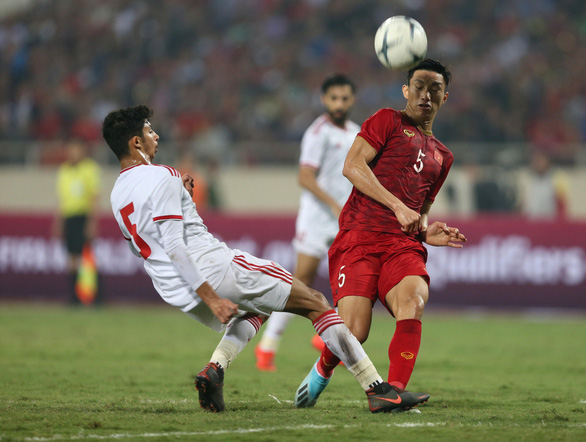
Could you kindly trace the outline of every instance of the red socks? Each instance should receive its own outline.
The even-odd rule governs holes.
[[[390,363],[388,378],[388,383],[404,390],[413,371],[420,346],[421,336],[421,321],[417,319],[405,319],[396,322],[396,329],[393,337],[390,343],[388,352]]]
[[[341,361],[338,357],[331,352],[327,346],[324,346],[319,360],[317,364],[317,369],[320,374],[326,378],[330,378],[334,370]]]

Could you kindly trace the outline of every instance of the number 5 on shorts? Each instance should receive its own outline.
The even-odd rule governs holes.
[[[338,285],[340,288],[344,285],[346,276],[345,275],[342,271],[343,270],[345,266],[341,266],[343,267],[340,267],[338,279]]]

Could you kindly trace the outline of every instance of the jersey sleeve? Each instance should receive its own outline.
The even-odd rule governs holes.
[[[392,135],[397,125],[395,113],[392,109],[381,109],[366,120],[364,122],[358,135],[368,142],[368,144],[374,148],[378,152],[385,146]]]
[[[301,146],[301,152],[299,162],[299,166],[308,166],[317,170],[321,167],[323,159],[325,147],[324,138],[324,130],[310,130],[306,131],[302,139]]]
[[[183,219],[181,200],[183,185],[182,180],[176,176],[167,174],[160,182],[153,193],[151,198],[153,218],[154,222],[170,219]]]

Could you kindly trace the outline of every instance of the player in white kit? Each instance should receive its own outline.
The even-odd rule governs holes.
[[[224,371],[259,329],[263,321],[272,311],[285,311],[298,314],[311,320],[316,330],[331,351],[341,359],[366,392],[370,410],[376,412],[409,408],[416,405],[415,398],[398,394],[380,376],[359,343],[321,293],[309,288],[276,263],[257,258],[245,252],[231,249],[210,234],[197,212],[190,194],[193,189],[193,178],[187,175],[182,176],[173,168],[152,163],[158,148],[159,137],[151,127],[150,120],[152,110],[143,105],[112,111],[104,120],[102,130],[105,140],[120,161],[121,173],[112,190],[111,203],[114,215],[133,252],[144,259],[144,265],[157,291],[164,300],[212,329],[225,332],[207,364],[197,375],[195,383],[201,407],[208,411],[219,412],[225,409],[223,394]],[[301,397],[318,398],[311,390]]]
[[[293,275],[308,286],[313,286],[321,260],[325,257],[338,231],[338,217],[352,189],[352,184],[342,174],[343,166],[348,152],[356,136],[360,130],[360,126],[347,118],[355,97],[355,85],[346,75],[335,74],[325,78],[321,88],[322,93],[321,100],[326,112],[319,116],[304,133],[301,143],[298,180],[303,189],[296,221],[296,231],[293,244],[297,256],[295,269]],[[283,333],[292,315],[280,312],[271,315],[259,344],[255,350],[257,369],[264,371],[276,371],[274,359]],[[323,344],[316,335],[317,344]]]

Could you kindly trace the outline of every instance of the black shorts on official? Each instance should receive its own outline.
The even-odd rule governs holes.
[[[85,215],[64,218],[64,236],[66,248],[70,254],[81,255],[86,240],[85,233],[85,229],[87,221],[87,216]]]

